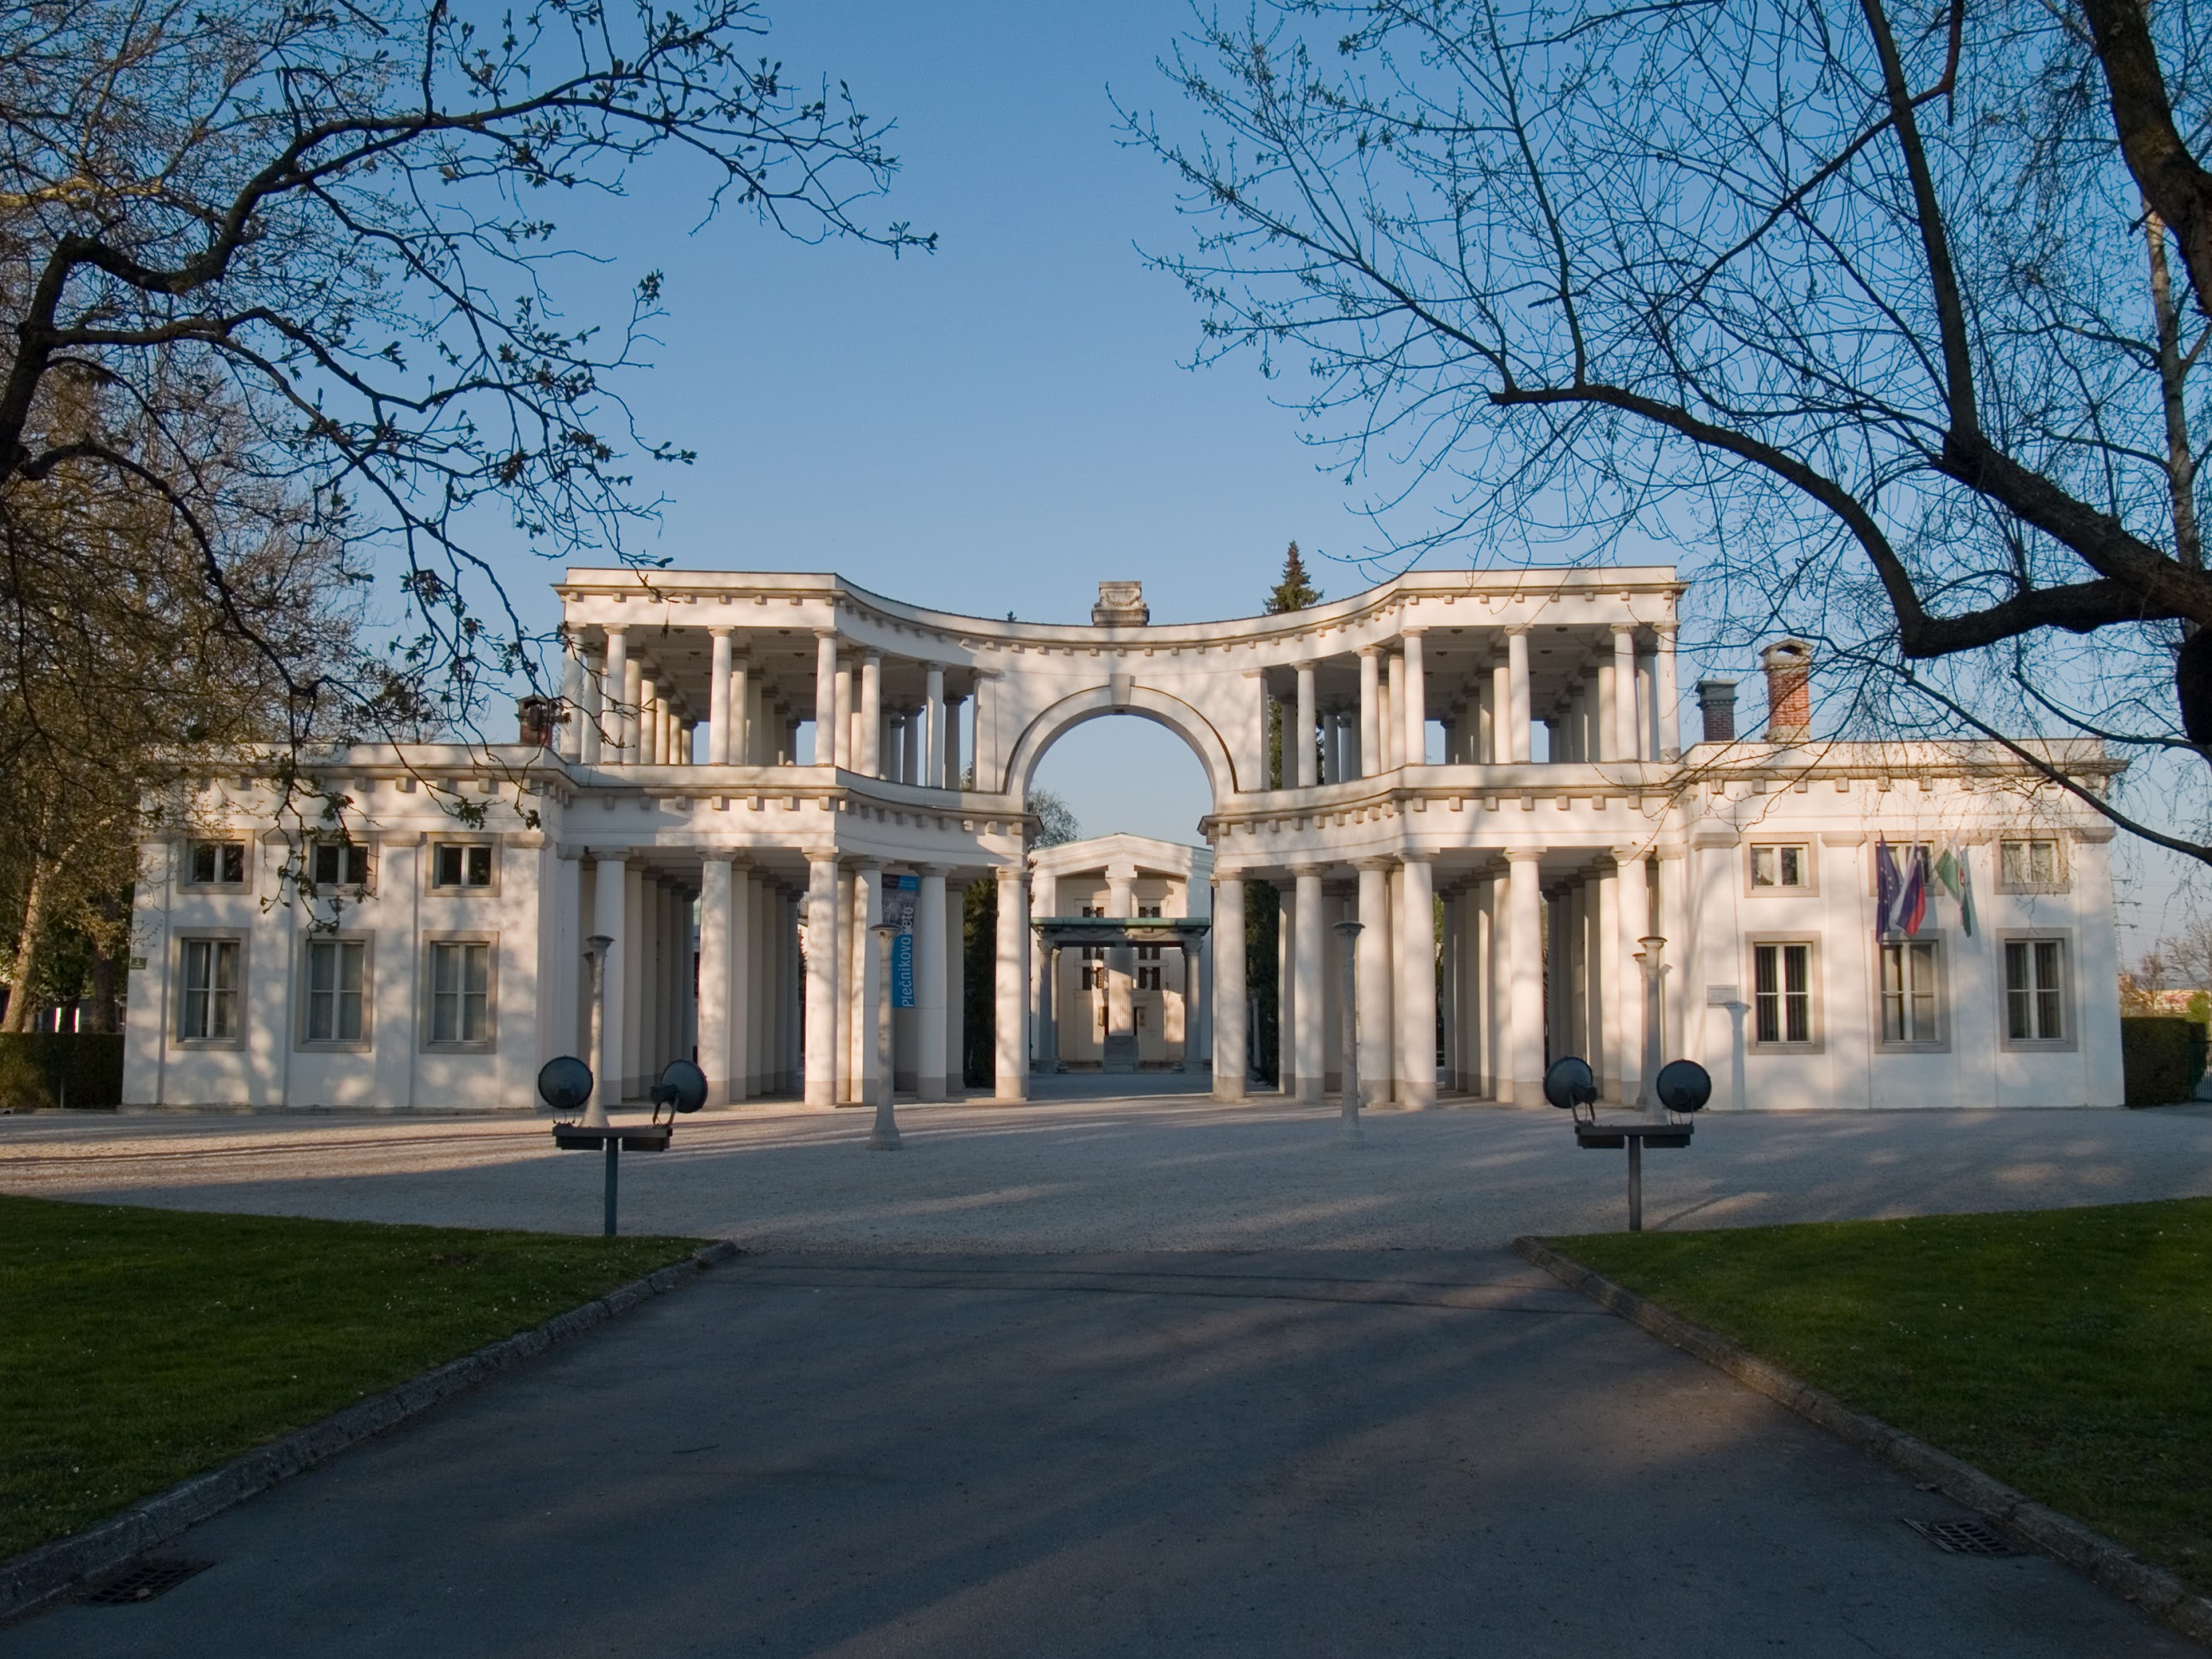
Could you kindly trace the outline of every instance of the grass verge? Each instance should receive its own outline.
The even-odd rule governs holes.
[[[525,1329],[688,1255],[700,1242],[667,1237],[599,1238],[187,1212],[0,1197],[0,1559],[80,1529],[149,1495],[426,1370]]]
[[[1958,1456],[2212,1592],[2212,1200],[2194,1200],[2091,1208],[1693,1232],[1570,1237],[1547,1241],[1577,1261],[1782,1366],[1863,1411]]]

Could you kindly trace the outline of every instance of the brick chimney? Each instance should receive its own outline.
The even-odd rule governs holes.
[[[1810,721],[1809,677],[1814,649],[1807,641],[1786,639],[1765,648],[1759,657],[1767,681],[1768,712],[1766,739],[1777,743],[1797,743],[1809,735]]]
[[[550,749],[554,744],[556,727],[563,717],[556,701],[547,697],[533,696],[518,699],[517,708],[520,743],[524,745]]]
[[[1702,740],[1710,743],[1729,743],[1735,739],[1735,708],[1737,681],[1730,679],[1706,679],[1697,682],[1698,702],[1702,720]]]

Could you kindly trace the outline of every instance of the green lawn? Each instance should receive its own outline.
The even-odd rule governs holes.
[[[1683,1233],[1587,1236],[1547,1241],[1577,1260],[1775,1362],[1863,1411],[1955,1455],[2212,1591],[2212,1200],[2197,1200],[2093,1208]]]
[[[179,1480],[482,1345],[515,1334],[690,1253],[699,1242],[665,1237],[581,1237],[184,1212],[0,1197],[0,1559],[84,1527]]]

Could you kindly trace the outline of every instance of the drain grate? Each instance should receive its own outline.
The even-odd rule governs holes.
[[[2026,1553],[2006,1537],[1980,1520],[1976,1519],[1920,1521],[1904,1516],[1905,1523],[1940,1548],[1953,1553],[1989,1558],[2015,1557]]]
[[[208,1561],[167,1558],[149,1558],[136,1564],[124,1572],[85,1594],[81,1600],[94,1606],[131,1606],[157,1597],[215,1564]]]

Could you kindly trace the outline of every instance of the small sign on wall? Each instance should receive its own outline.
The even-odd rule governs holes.
[[[1741,1000],[1740,988],[1733,984],[1724,985],[1709,984],[1706,988],[1705,1004],[1711,1006],[1724,1006]]]

